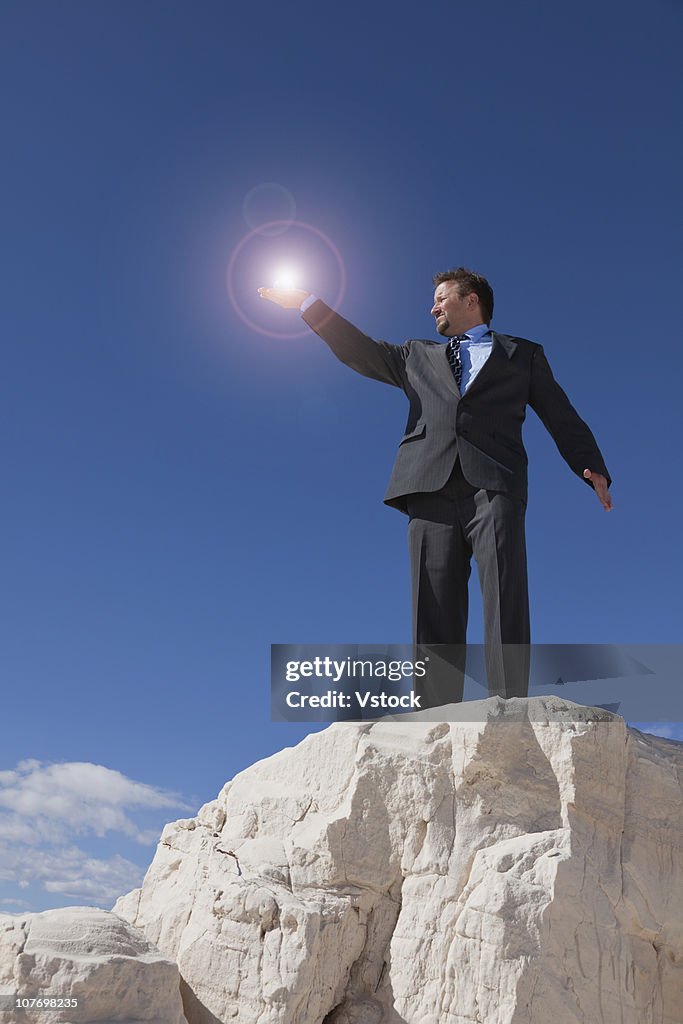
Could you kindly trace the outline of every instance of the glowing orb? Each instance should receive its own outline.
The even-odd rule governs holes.
[[[337,271],[337,292],[331,302],[332,308],[337,308],[342,302],[346,289],[346,270],[340,251],[331,239],[317,227],[301,221],[273,221],[251,231],[241,239],[232,252],[228,265],[225,278],[227,291],[233,310],[250,329],[273,338],[282,339],[292,339],[310,336],[310,328],[290,331],[277,331],[268,327],[266,323],[260,323],[253,317],[260,315],[260,310],[263,306],[262,300],[257,298],[257,288],[262,282],[262,271],[254,271],[251,281],[249,294],[253,293],[253,314],[251,305],[244,308],[238,296],[235,285],[249,245],[256,239],[266,237],[280,229],[298,232],[321,244],[322,250],[326,249],[336,263]],[[318,279],[306,280],[307,287],[315,288],[321,283]]]
[[[295,290],[298,286],[298,282],[299,276],[295,270],[291,268],[283,268],[277,272],[274,282],[274,287],[278,289],[287,290]]]

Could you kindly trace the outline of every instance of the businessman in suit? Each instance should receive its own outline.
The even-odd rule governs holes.
[[[408,423],[400,443],[384,502],[408,515],[414,642],[420,651],[431,650],[432,658],[423,707],[462,700],[471,556],[475,556],[483,597],[486,662],[489,693],[508,697],[528,694],[530,632],[524,520],[527,500],[527,458],[521,435],[527,404],[538,414],[570,468],[591,486],[605,510],[611,510],[610,478],[595,438],[553,376],[541,344],[490,329],[494,301],[492,287],[482,275],[461,267],[435,275],[432,310],[437,332],[449,341],[410,340],[399,346],[372,339],[306,291],[260,288],[260,296],[287,308],[299,308],[306,323],[325,341],[337,358],[362,375],[403,389],[409,401]]]

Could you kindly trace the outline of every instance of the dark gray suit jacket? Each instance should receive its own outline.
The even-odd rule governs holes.
[[[541,345],[528,340],[494,332],[492,353],[464,395],[459,392],[447,358],[445,344],[426,340],[411,340],[400,346],[373,340],[317,299],[302,316],[342,362],[365,376],[403,389],[411,403],[406,428],[401,440],[384,502],[406,513],[406,494],[437,491],[446,483],[459,455],[464,476],[474,486],[506,493],[527,502],[527,457],[522,440],[522,426],[528,404],[534,409],[550,433],[567,463],[582,479],[586,468],[610,478],[595,438],[553,376]]]

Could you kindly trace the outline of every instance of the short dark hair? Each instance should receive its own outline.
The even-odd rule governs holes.
[[[485,322],[490,323],[493,314],[494,304],[494,297],[493,290],[485,277],[464,267],[460,267],[435,274],[433,278],[434,287],[448,281],[455,281],[458,286],[458,293],[461,298],[473,292],[477,295]]]

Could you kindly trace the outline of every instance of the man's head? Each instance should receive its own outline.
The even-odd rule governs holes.
[[[430,313],[435,317],[437,331],[447,337],[463,333],[470,328],[482,323],[489,324],[492,318],[494,301],[493,291],[487,280],[483,276],[463,267],[436,274],[432,280],[435,286],[434,303]]]

